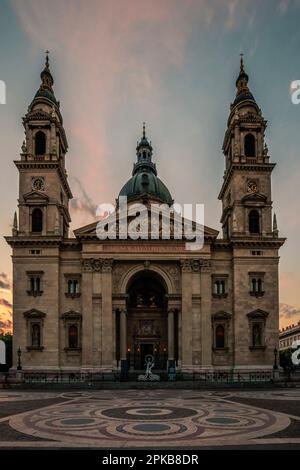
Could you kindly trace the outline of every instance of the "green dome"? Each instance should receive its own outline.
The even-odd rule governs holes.
[[[158,200],[169,205],[173,205],[173,199],[168,189],[162,181],[158,178],[157,173],[156,166],[152,161],[152,153],[153,151],[151,143],[147,139],[145,131],[145,125],[144,123],[142,137],[136,148],[137,154],[137,160],[133,168],[132,176],[123,187],[118,196],[125,196],[129,199],[133,199],[146,194],[153,197]]]
[[[57,101],[53,93],[50,91],[46,89],[45,90],[41,89],[39,89],[35,95],[35,98],[42,97],[46,98],[55,104],[58,105]]]
[[[154,197],[158,199],[162,202],[171,205],[173,201],[172,197],[168,189],[162,181],[151,171],[146,168],[142,169],[142,167],[139,172],[133,175],[127,182],[120,191],[119,196],[125,196],[129,199],[137,197],[143,194],[147,194]]]

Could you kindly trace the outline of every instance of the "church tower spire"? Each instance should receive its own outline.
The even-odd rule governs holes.
[[[45,65],[40,75],[41,79],[40,86],[28,108],[27,112],[23,119],[23,124],[25,131],[25,139],[22,145],[21,159],[15,162],[20,174],[19,223],[18,236],[27,235],[42,236],[55,235],[59,234],[64,237],[68,237],[68,229],[70,221],[69,208],[69,200],[72,196],[67,177],[65,166],[65,157],[68,149],[68,145],[59,103],[55,97],[53,88],[54,80],[50,70],[49,51],[46,51]]]
[[[223,144],[223,152],[225,156],[225,168],[223,185],[219,197],[223,204],[223,212],[221,220],[224,238],[243,237],[273,236],[272,225],[271,173],[275,165],[269,162],[268,149],[265,142],[265,133],[267,122],[263,117],[261,111],[248,86],[249,77],[245,69],[243,54],[241,54],[239,73],[236,80],[236,96],[230,107],[230,112]]]

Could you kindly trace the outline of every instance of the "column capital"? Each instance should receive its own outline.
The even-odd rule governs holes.
[[[102,259],[102,272],[103,272],[107,273],[112,271],[113,264],[113,260],[112,258],[108,258],[106,259]]]
[[[91,258],[84,258],[82,261],[82,266],[83,272],[111,272],[113,264],[113,259],[110,258],[106,259],[101,258],[97,259]]]
[[[88,259],[83,259],[82,262],[82,268],[83,272],[92,272],[93,270],[93,266],[92,261],[94,261],[90,258]]]
[[[201,272],[210,273],[211,271],[212,264],[210,259],[202,259],[201,261],[200,259],[201,267]]]
[[[180,260],[180,263],[182,272],[192,272],[192,260],[186,259],[182,260]]]

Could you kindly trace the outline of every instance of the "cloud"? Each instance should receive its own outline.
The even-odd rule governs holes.
[[[85,212],[89,216],[95,217],[96,215],[97,205],[87,193],[82,183],[78,178],[74,177],[73,179],[76,184],[77,188],[76,195],[70,202],[70,208],[73,213],[77,211],[81,212]]]
[[[27,0],[25,6],[22,0],[11,0],[22,27],[32,42],[35,52],[41,54],[46,49],[50,49],[50,63],[55,79],[63,89],[62,106],[64,114],[66,104],[70,102],[66,122],[72,160],[72,174],[79,175],[85,186],[90,188],[94,200],[100,187],[101,193],[98,197],[105,198],[105,194],[110,194],[117,164],[111,153],[111,131],[108,127],[113,120],[114,114],[126,107],[130,116],[131,108],[143,115],[154,116],[163,101],[163,94],[169,87],[168,71],[183,68],[187,57],[189,39],[196,28],[210,28],[213,23],[225,31],[237,27],[242,27],[243,20],[248,17],[250,0],[225,2],[221,0],[126,0],[94,0],[84,1],[38,0]],[[84,210],[89,211],[89,206],[84,203]],[[72,208],[79,210],[75,201]],[[53,86],[57,93],[58,83]]]
[[[0,272],[0,289],[2,289],[7,290],[11,288],[11,286],[10,282],[6,273],[2,272],[1,274]]]
[[[294,323],[297,323],[300,319],[300,308],[294,307],[285,303],[280,303],[280,318],[281,322],[285,322],[285,324],[290,324],[286,322]]]
[[[287,12],[289,5],[289,0],[280,0],[277,6],[277,11],[282,15],[283,15]]]
[[[12,321],[10,320],[0,320],[0,334],[5,334],[7,332],[11,332],[12,330]]]
[[[3,298],[0,298],[0,305],[2,305],[10,309],[12,308],[12,304],[10,302]]]

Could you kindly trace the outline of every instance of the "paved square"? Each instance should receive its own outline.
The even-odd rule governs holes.
[[[226,391],[174,390],[113,390],[50,392],[0,391],[0,448],[83,448],[87,447],[102,448],[197,448],[221,446],[251,446],[260,447],[268,445],[276,446],[280,445],[300,447],[300,390]]]

